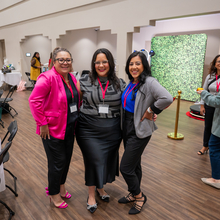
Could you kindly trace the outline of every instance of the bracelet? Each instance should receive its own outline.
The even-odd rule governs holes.
[[[147,110],[149,114],[150,112],[150,114],[154,112],[150,110],[150,108],[149,106]]]

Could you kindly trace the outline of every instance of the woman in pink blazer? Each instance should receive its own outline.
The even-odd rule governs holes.
[[[73,61],[71,53],[67,50],[63,48],[55,48],[53,52],[52,61],[54,65],[51,70],[41,74],[38,78],[34,89],[29,98],[30,109],[37,125],[36,133],[41,136],[48,160],[48,187],[45,188],[47,193],[50,197],[57,208],[65,208],[69,205],[62,198],[71,198],[71,194],[65,189],[65,184],[73,149],[75,127],[80,105],[80,97],[76,85],[76,78],[70,73],[72,66],[72,61]]]

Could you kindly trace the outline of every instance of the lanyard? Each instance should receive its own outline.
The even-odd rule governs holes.
[[[136,83],[132,89],[129,88],[131,87],[132,83],[130,85],[124,96],[124,109],[126,106],[126,101],[129,94],[139,83],[140,82]]]
[[[109,80],[108,80],[104,91],[103,88],[99,78],[97,78],[100,85],[102,92],[103,100],[104,102],[105,96],[105,95],[109,82]]]
[[[218,84],[218,77],[216,73],[216,88],[217,92],[219,91],[220,81]]]
[[[67,84],[63,76],[60,74],[60,75],[64,82],[66,84],[70,91],[72,96],[72,100],[74,98],[73,91],[70,83],[69,81],[70,86]]]

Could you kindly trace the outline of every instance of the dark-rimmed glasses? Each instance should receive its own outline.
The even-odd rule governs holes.
[[[66,61],[67,64],[71,64],[73,61],[73,59],[71,58],[64,59],[62,58],[58,58],[54,60],[57,60],[59,64],[64,64]]]

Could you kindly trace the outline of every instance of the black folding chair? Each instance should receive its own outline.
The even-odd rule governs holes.
[[[9,142],[11,142],[15,136],[17,132],[18,128],[16,119],[15,121],[11,122],[8,128],[8,130],[1,143],[2,144],[3,144],[5,140],[8,135],[9,133],[10,135],[8,139]],[[8,169],[4,168],[5,172],[6,171],[13,177],[14,181],[14,190],[10,187],[7,185],[5,186],[8,188],[14,193],[16,197],[18,196],[17,192],[17,188],[16,183],[17,177],[12,174]],[[8,162],[9,160],[9,152],[7,152],[4,157],[3,159],[3,163]]]
[[[0,99],[4,91],[2,90],[0,90]]]
[[[3,159],[6,154],[7,154],[9,149],[11,146],[12,142],[7,142],[4,148],[1,150],[0,155],[0,166],[3,162]],[[1,200],[0,201],[1,205],[2,204],[8,209],[9,213],[10,214],[8,219],[10,220],[15,213],[16,212],[13,212],[7,204]]]
[[[13,119],[14,117],[14,116],[18,114],[16,110],[11,106],[10,107],[9,102],[11,102],[13,100],[12,97],[13,94],[16,86],[12,86],[9,90],[9,91],[6,97],[4,98],[0,98],[0,107],[2,107],[2,110],[6,112],[7,113],[9,113],[12,117]],[[13,115],[11,114],[11,110],[14,110],[15,114]]]
[[[35,80],[31,80],[30,75],[30,73],[29,72],[25,72],[26,76],[27,76],[28,80],[34,88],[36,81]]]
[[[2,107],[0,107],[0,124],[4,129],[4,123],[1,118],[2,118]]]
[[[83,70],[81,76],[82,78],[82,76],[90,73],[90,71],[88,70]]]

